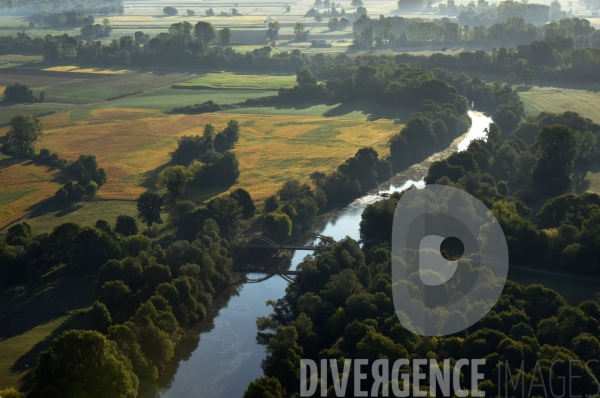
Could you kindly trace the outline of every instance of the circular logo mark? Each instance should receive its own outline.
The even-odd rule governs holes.
[[[423,189],[411,189],[404,193],[396,208],[393,224],[392,239],[392,272],[393,300],[398,318],[403,326],[414,333],[424,336],[450,335],[461,331],[481,320],[497,301],[504,287],[508,270],[508,249],[504,234],[495,217],[486,206],[470,194],[452,187],[440,185],[428,185]]]

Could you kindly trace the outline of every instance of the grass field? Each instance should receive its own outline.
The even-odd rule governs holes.
[[[295,177],[307,182],[310,174],[316,170],[333,171],[341,162],[355,153],[358,148],[365,146],[374,146],[381,154],[385,153],[388,139],[402,128],[388,119],[372,121],[363,119],[235,114],[169,115],[156,111],[136,109],[94,109],[72,121],[69,113],[53,115],[44,118],[46,135],[40,144],[68,159],[75,159],[81,154],[87,153],[96,155],[100,165],[106,169],[109,179],[100,191],[100,197],[107,199],[134,199],[141,193],[153,185],[156,175],[169,160],[169,153],[175,149],[177,140],[182,135],[201,134],[205,124],[212,123],[218,130],[224,128],[229,119],[237,119],[242,127],[239,141],[235,150],[240,162],[240,184],[258,199],[263,199],[275,192],[284,180]]]
[[[508,279],[527,286],[533,284],[541,284],[555,291],[565,298],[569,305],[576,306],[583,301],[588,300],[595,300],[595,295],[600,291],[596,283],[588,283],[581,281],[562,278],[555,276],[544,275],[529,273],[525,271],[517,271],[512,269],[509,270]]]
[[[31,225],[34,234],[50,233],[56,225],[68,222],[73,222],[85,226],[94,226],[96,222],[101,219],[108,221],[114,227],[117,216],[122,215],[128,215],[136,218],[137,213],[136,202],[132,201],[104,200],[96,200],[92,201],[84,201],[68,205],[61,205],[53,203],[49,203],[39,209],[34,211],[22,220],[27,222]],[[164,215],[163,221],[166,221],[168,215]],[[139,229],[145,228],[140,222]],[[0,234],[6,232],[5,228]]]
[[[239,89],[219,90],[190,90],[170,88],[165,88],[139,94],[134,96],[94,105],[93,108],[112,108],[117,107],[159,110],[169,112],[178,107],[201,103],[211,100],[219,104],[234,104],[242,102],[248,99],[266,96],[276,95],[278,91]]]
[[[520,97],[524,104],[525,110],[527,116],[533,116],[538,114],[543,111],[559,113],[566,111],[574,111],[585,117],[592,119],[595,123],[600,123],[600,114],[598,111],[598,105],[600,102],[600,94],[582,90],[578,90],[554,88],[534,87],[532,89],[519,92]]]
[[[174,85],[175,88],[202,88],[221,89],[225,88],[230,89],[249,89],[272,90],[276,90],[282,87],[290,87],[296,84],[296,76],[292,75],[285,76],[277,75],[248,75],[225,72],[216,74],[208,74],[199,78],[186,82]]]
[[[75,313],[90,307],[93,302],[93,282],[89,276],[79,275],[68,275],[63,268],[42,277],[33,285],[17,286],[0,293],[0,389],[11,387],[20,387],[27,390],[30,385],[29,371],[35,367],[39,354],[50,346],[53,340],[63,331],[74,328],[89,328],[88,316],[84,314],[75,315]]]
[[[25,215],[34,209],[36,205],[54,195],[56,191],[67,180],[63,172],[57,169],[52,169],[44,165],[37,165],[30,161],[21,161],[0,155],[0,227],[1,227]]]

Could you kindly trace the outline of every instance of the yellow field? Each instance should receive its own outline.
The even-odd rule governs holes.
[[[144,183],[153,180],[161,167],[170,160],[169,153],[175,150],[178,136],[201,134],[206,123],[211,123],[219,130],[224,128],[228,120],[237,119],[241,125],[240,140],[235,150],[240,162],[241,177],[238,185],[246,189],[257,199],[263,199],[274,193],[286,179],[295,178],[307,181],[310,174],[317,170],[332,171],[344,160],[352,155],[362,146],[373,146],[382,154],[386,152],[388,139],[402,128],[389,120],[368,121],[364,119],[230,114],[167,115],[158,111],[131,109],[101,109],[91,111],[89,118],[71,123],[68,112],[43,118],[46,134],[39,146],[47,148],[68,159],[75,159],[81,154],[94,154],[110,178],[100,191],[100,197],[108,199],[133,199],[146,190]]]
[[[568,111],[576,112],[583,116],[592,119],[595,123],[600,123],[600,94],[582,90],[538,87],[533,87],[532,89],[519,92],[520,97],[524,104],[525,110],[527,116],[533,116],[538,114],[543,111],[561,113]]]
[[[6,88],[6,86],[1,86],[0,84],[0,95],[3,95]]]
[[[80,68],[76,66],[57,66],[43,69],[44,71],[61,72],[84,73],[104,74],[108,75],[112,75],[123,74],[129,72],[128,70],[103,69],[93,68]]]
[[[64,174],[59,170],[50,168],[42,165],[36,165],[30,161],[16,161],[6,157],[0,157],[0,228],[30,212],[35,205],[54,195],[55,193],[65,180]]]

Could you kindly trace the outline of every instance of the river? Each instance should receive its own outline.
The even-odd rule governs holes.
[[[260,364],[265,355],[265,347],[256,343],[256,318],[270,314],[270,308],[265,305],[266,301],[278,299],[284,295],[287,282],[276,276],[259,283],[248,283],[238,288],[238,295],[226,295],[229,302],[224,304],[211,323],[197,330],[201,333],[199,345],[187,361],[182,361],[170,387],[160,395],[164,398],[190,398],[195,397],[218,398],[236,398],[242,396],[249,383],[263,374]],[[465,150],[472,140],[485,137],[485,130],[493,120],[478,112],[468,112],[473,122],[469,131],[457,139],[445,150],[438,153],[400,173],[371,193],[361,197],[342,209],[331,212],[320,218],[314,230],[338,240],[348,236],[358,241],[361,215],[366,206],[381,199],[381,194],[390,193],[403,190],[414,184],[417,188],[425,186],[423,179],[431,163],[449,156],[452,152]],[[291,270],[295,268],[308,253],[297,251],[292,258]]]

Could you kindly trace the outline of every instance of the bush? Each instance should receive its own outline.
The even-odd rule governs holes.
[[[7,101],[18,102],[35,102],[35,97],[33,91],[28,85],[23,85],[16,83],[11,86],[7,86],[4,91],[4,96]]]
[[[280,212],[274,212],[266,215],[263,224],[263,229],[271,236],[279,240],[291,237],[292,227],[292,221],[288,215]]]
[[[0,390],[0,397],[3,398],[25,398],[25,395],[22,393],[13,388],[8,388],[10,389],[6,389]]]
[[[96,183],[93,181],[86,186],[84,190],[85,192],[85,196],[90,197],[95,197],[97,193],[98,187],[97,183]]]
[[[107,308],[102,302],[96,301],[93,305],[89,313],[90,318],[90,322],[93,328],[104,334],[108,333],[108,329],[112,322],[111,318],[110,313]]]
[[[115,232],[116,232],[124,236],[129,236],[134,235],[138,233],[138,229],[136,220],[133,217],[125,215],[119,215],[116,220]]]

